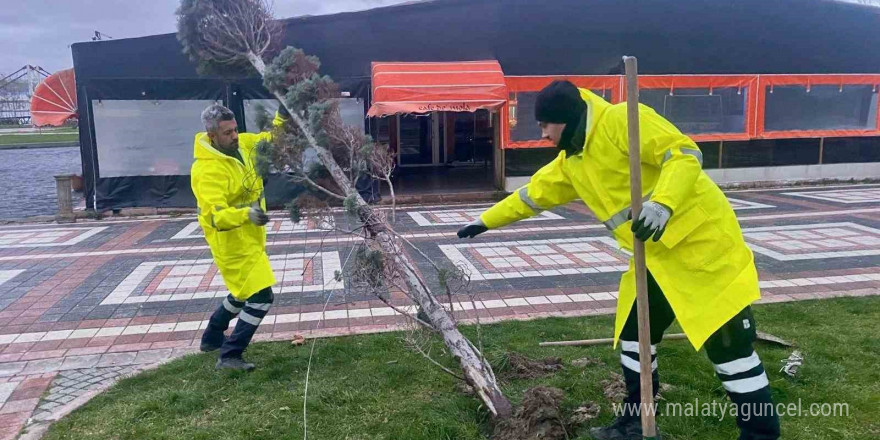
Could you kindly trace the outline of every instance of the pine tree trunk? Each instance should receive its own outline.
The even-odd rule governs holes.
[[[460,333],[450,315],[434,297],[416,271],[414,263],[406,256],[399,241],[392,234],[388,233],[388,225],[365,222],[365,227],[379,245],[384,255],[393,257],[395,265],[403,269],[404,278],[413,298],[429,318],[434,327],[440,332],[448,349],[459,362],[467,381],[490,411],[497,418],[508,418],[511,413],[511,404],[501,391],[491,368],[470,342]],[[354,188],[351,181],[333,157],[330,151],[318,145],[304,120],[296,112],[290,111],[292,120],[300,129],[336,183],[346,196],[354,198],[361,220],[372,218],[368,214],[372,209]],[[249,54],[249,59],[261,76],[265,73],[265,64],[260,57],[254,54]],[[284,105],[284,97],[277,93],[273,92],[276,98]]]

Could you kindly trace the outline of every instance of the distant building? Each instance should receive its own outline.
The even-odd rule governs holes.
[[[639,56],[641,99],[698,141],[704,155],[704,167],[717,181],[734,181],[880,176],[880,117],[877,110],[880,75],[880,7],[832,0],[742,0],[737,2],[604,0],[437,0],[350,13],[283,20],[284,42],[321,58],[322,71],[338,81],[348,97],[342,101],[345,116],[398,153],[401,191],[446,191],[512,190],[557,153],[542,141],[533,116],[534,94],[554,78],[568,78],[616,103],[624,98],[621,55]],[[193,133],[200,130],[199,111],[209,103],[220,100],[236,112],[242,130],[254,130],[252,106],[257,103],[273,104],[258,78],[200,77],[172,33],[141,38],[77,43],[72,46],[80,108],[80,135],[89,206],[105,209],[133,206],[193,206],[188,174]]]

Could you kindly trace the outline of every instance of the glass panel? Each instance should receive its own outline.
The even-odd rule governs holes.
[[[158,101],[142,100],[92,100],[100,177],[183,175],[189,175],[193,159],[193,141],[195,133],[204,131],[200,116],[202,111],[215,101],[207,100],[162,100]]]
[[[775,86],[766,90],[765,122],[765,131],[808,130],[877,129],[877,93],[871,85],[846,85],[842,87],[835,85],[813,85],[808,93],[805,85],[796,86]]]
[[[364,128],[365,115],[363,101],[356,98],[338,98],[340,116],[345,124],[354,127]]]
[[[640,89],[640,102],[652,108],[671,122],[682,132],[688,134],[721,133],[746,133],[745,115],[746,103],[748,93],[746,88],[731,88],[716,88],[711,91],[707,88],[691,88],[675,89],[671,96],[669,89]]]
[[[455,114],[454,125],[454,131],[455,137],[454,148],[455,152],[454,161],[463,162],[472,160],[474,156],[475,142],[475,113],[465,112],[459,112]]]
[[[400,164],[405,165],[431,164],[433,160],[432,153],[432,147],[430,138],[431,130],[431,120],[430,116],[401,115],[399,127],[400,132],[399,141]]]
[[[535,118],[535,102],[538,92],[519,92],[515,94],[516,106],[516,117],[510,122],[510,141],[528,141],[541,139],[541,130]]]
[[[274,99],[251,99],[249,100],[243,100],[245,123],[247,129],[246,132],[253,133],[259,133],[261,130],[257,123],[259,106],[262,106],[263,109],[267,114],[269,125],[273,119],[276,112],[279,107],[279,102]],[[271,129],[271,126],[267,128]]]
[[[390,117],[382,117],[380,118],[372,118],[372,135],[374,139],[377,143],[389,145],[390,141]]]
[[[244,100],[244,113],[247,132],[254,133],[260,133],[260,128],[257,123],[258,105],[261,105],[268,114],[270,123],[280,105],[276,99],[251,99],[249,100]],[[363,103],[360,99],[354,98],[338,98],[340,115],[344,123],[353,127],[364,128],[364,121],[365,117]]]

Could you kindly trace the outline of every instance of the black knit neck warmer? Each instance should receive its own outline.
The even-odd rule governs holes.
[[[568,123],[562,133],[557,148],[566,152],[566,157],[578,154],[583,150],[585,142],[586,132],[586,111],[583,111],[578,119],[577,123]]]

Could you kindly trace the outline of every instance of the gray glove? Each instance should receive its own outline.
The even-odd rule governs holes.
[[[262,226],[266,225],[269,221],[269,217],[262,209],[258,203],[256,203],[250,207],[248,214],[248,218],[251,223],[258,226]]]
[[[664,232],[667,224],[672,214],[671,210],[660,203],[649,201],[643,204],[638,220],[634,221],[631,228],[636,238],[642,241],[647,241],[653,234],[653,242],[658,241]]]

